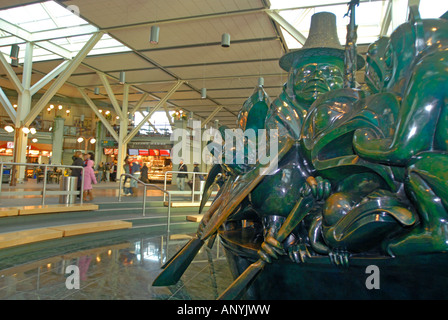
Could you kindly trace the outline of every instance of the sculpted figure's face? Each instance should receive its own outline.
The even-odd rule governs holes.
[[[343,87],[343,74],[339,67],[333,64],[323,63],[309,63],[302,67],[294,70],[293,81],[294,94],[299,101],[310,104],[316,100],[320,95],[333,90],[339,89]]]

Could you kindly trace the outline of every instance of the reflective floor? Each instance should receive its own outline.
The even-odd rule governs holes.
[[[89,242],[89,249],[76,250],[76,244],[70,249],[64,248],[65,253],[51,256],[45,250],[37,254],[30,256],[30,261],[0,271],[0,299],[7,300],[113,300],[214,300],[225,290],[232,281],[231,274],[224,256],[223,248],[216,242],[213,250],[203,247],[177,285],[166,287],[152,287],[152,282],[159,273],[162,264],[173,255],[190,239],[191,235],[177,234],[150,237],[130,236],[125,240],[105,245],[104,239],[95,243]],[[72,266],[76,266],[79,273],[79,289],[72,287],[76,285]]]

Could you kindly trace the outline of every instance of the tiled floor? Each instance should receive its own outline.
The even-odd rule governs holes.
[[[212,250],[203,248],[177,284],[169,287],[152,287],[152,283],[161,270],[161,265],[174,254],[190,239],[192,235],[170,235],[168,242],[167,235],[144,235],[136,230],[136,233],[111,239],[97,235],[93,240],[76,242],[48,248],[44,246],[31,252],[26,250],[8,253],[8,261],[2,260],[2,264],[6,269],[0,270],[0,300],[109,300],[113,299],[176,300],[215,300],[233,280],[222,248],[217,249],[217,242]],[[42,183],[37,184],[35,180],[12,187],[3,183],[0,200],[0,207],[10,206],[39,205],[42,199],[36,195],[23,197],[8,195],[11,190],[36,190],[42,188]],[[95,203],[105,203],[117,201],[119,183],[111,182],[104,182],[94,186]],[[73,274],[66,267],[75,266],[79,269],[80,281],[80,289],[68,289],[66,283],[71,284]],[[147,190],[147,200],[162,200],[164,194],[157,190]],[[142,189],[140,188],[138,198],[123,197],[122,202],[142,202]],[[46,204],[57,204],[60,199],[56,196],[46,198]],[[48,184],[48,189],[58,190],[58,184]],[[168,186],[172,191],[176,186]]]
[[[188,239],[188,235],[178,241],[179,235],[174,240],[167,241],[166,236],[142,238],[133,238],[121,243],[97,247],[92,249],[70,252],[44,259],[31,261],[25,264],[0,271],[0,299],[27,300],[33,299],[52,300],[112,300],[116,299],[131,300],[214,300],[225,290],[232,281],[230,272],[221,247],[217,249],[216,243],[213,250],[203,248],[199,253],[176,286],[164,287],[152,287],[152,282],[159,273],[163,262],[177,252]],[[66,287],[74,284],[73,279],[73,274],[67,267],[75,265],[79,268],[79,289],[70,289]]]

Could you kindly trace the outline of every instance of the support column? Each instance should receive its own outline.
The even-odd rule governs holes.
[[[124,118],[120,118],[120,127],[118,143],[117,167],[117,181],[119,181],[119,179],[120,175],[124,173],[123,167],[124,165],[124,160],[127,154],[127,142],[125,142],[126,134],[127,136],[128,124],[128,118],[127,116]]]
[[[125,84],[124,86],[123,103],[121,111],[123,116],[120,118],[119,127],[120,125],[118,144],[117,167],[117,174],[116,181],[119,182],[120,175],[124,173],[123,167],[124,165],[124,160],[127,154],[127,147],[128,143],[126,139],[128,132],[128,128],[129,118],[128,111],[129,103],[128,105],[129,89],[129,85]]]
[[[95,138],[97,142],[96,141],[95,150],[95,166],[105,161],[103,161],[102,142],[105,138],[105,132],[104,127],[101,121],[97,121],[96,126],[96,131]]]
[[[53,142],[52,145],[52,164],[56,164],[57,165],[62,164],[63,143],[64,141],[64,125],[65,119],[59,116],[58,116],[56,117],[55,117],[53,126],[52,135]]]
[[[23,65],[22,86],[22,90],[18,95],[18,103],[15,127],[14,154],[13,161],[17,163],[26,163],[26,151],[28,143],[28,135],[22,131],[23,123],[24,119],[29,115],[31,109],[32,97],[30,89],[31,85],[32,65],[32,61],[34,45],[33,43],[27,42],[26,46],[24,66]],[[25,177],[25,166],[20,166],[13,170],[12,184],[23,181]]]

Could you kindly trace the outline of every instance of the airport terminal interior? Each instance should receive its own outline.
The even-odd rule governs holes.
[[[242,125],[241,118],[250,97],[261,87],[271,103],[282,94],[291,75],[279,62],[288,53],[303,50],[309,34],[312,16],[328,11],[336,17],[335,30],[341,51],[346,48],[350,1],[330,0],[56,0],[43,1],[8,0],[0,3],[0,300],[216,300],[232,283],[234,278],[226,251],[218,236],[212,245],[202,247],[176,285],[152,286],[164,266],[186,243],[195,238],[202,219],[223,186],[214,184],[206,196],[204,192],[206,178],[213,167],[204,134],[224,128],[235,129]],[[364,62],[370,45],[382,37],[388,37],[399,26],[409,20],[411,7],[417,7],[422,19],[438,18],[448,10],[448,2],[437,0],[359,0],[355,7],[356,53]],[[192,133],[180,143],[192,152],[182,156],[187,177],[183,179],[175,147],[179,140],[172,137],[179,131]],[[352,72],[356,88],[366,88],[365,65]],[[72,173],[77,170],[92,173],[92,184],[88,186]],[[127,177],[135,172],[139,173],[138,180]]]

